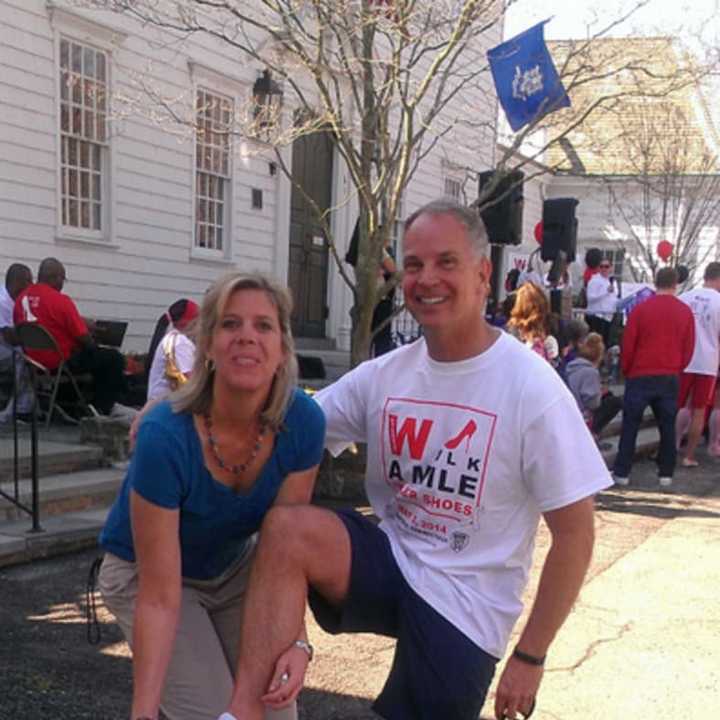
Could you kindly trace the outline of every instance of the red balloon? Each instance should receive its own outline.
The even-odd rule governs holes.
[[[535,225],[534,232],[534,236],[538,244],[543,245],[543,224],[542,220]]]
[[[659,242],[656,249],[658,257],[666,263],[672,255],[674,249],[672,243],[666,240],[664,240]]]

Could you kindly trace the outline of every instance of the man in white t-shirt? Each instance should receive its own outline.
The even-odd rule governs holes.
[[[15,263],[8,267],[5,278],[5,285],[0,288],[0,373],[8,375],[12,378],[13,358],[15,369],[15,382],[14,386],[17,397],[16,412],[21,417],[29,414],[32,404],[32,392],[27,376],[23,359],[19,349],[15,347],[16,340],[13,330],[14,326],[13,315],[15,300],[25,288],[32,284],[33,280],[31,270],[25,264]],[[4,409],[0,409],[0,423],[7,422],[12,419],[13,408],[12,397]]]
[[[446,200],[421,208],[407,220],[404,239],[404,299],[425,333],[422,339],[359,366],[316,396],[327,417],[327,447],[336,452],[353,440],[367,443],[366,489],[380,527],[353,511],[332,511],[315,507],[285,507],[271,510],[263,526],[243,621],[243,639],[235,689],[226,719],[261,720],[260,695],[272,684],[266,699],[283,700],[281,674],[287,670],[292,683],[296,669],[275,667],[275,660],[299,634],[307,589],[317,621],[329,632],[370,632],[398,638],[392,669],[373,710],[390,720],[475,720],[520,611],[539,519],[543,515],[553,537],[532,611],[499,682],[495,706],[497,719],[532,712],[549,646],[577,598],[593,547],[593,495],[612,481],[570,392],[550,365],[512,337],[486,324],[483,315],[491,273],[485,229],[476,213]]]
[[[599,271],[593,274],[588,282],[586,290],[587,301],[586,320],[591,330],[602,335],[606,347],[609,347],[611,321],[617,305],[617,290],[614,279],[610,275],[612,268],[611,262],[604,258],[599,265]]]
[[[720,262],[710,262],[706,268],[704,274],[704,287],[684,292],[679,298],[692,309],[695,320],[695,345],[692,359],[681,376],[678,407],[683,409],[689,400],[691,411],[691,422],[688,432],[686,450],[681,464],[685,467],[695,467],[699,464],[695,456],[696,449],[702,434],[707,409],[713,405],[716,381],[720,364]]]

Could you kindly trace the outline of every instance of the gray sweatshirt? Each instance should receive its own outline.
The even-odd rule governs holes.
[[[601,398],[601,389],[600,374],[598,370],[589,360],[582,358],[576,358],[569,363],[566,368],[566,375],[568,386],[575,398],[581,411],[593,410],[600,406]]]

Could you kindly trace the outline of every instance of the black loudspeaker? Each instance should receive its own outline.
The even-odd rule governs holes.
[[[520,171],[514,171],[503,175],[495,189],[489,197],[483,197],[483,189],[495,175],[495,171],[487,171],[479,174],[479,189],[480,207],[492,202],[493,204],[481,210],[480,213],[487,230],[490,244],[507,245],[519,245],[522,241],[523,198],[523,185],[524,173]]]
[[[579,201],[574,198],[556,198],[545,200],[543,204],[543,241],[541,251],[541,257],[543,261],[551,261],[557,258],[559,251],[563,251],[566,256],[567,262],[574,262],[576,255],[577,233],[578,224],[575,215],[575,210]]]

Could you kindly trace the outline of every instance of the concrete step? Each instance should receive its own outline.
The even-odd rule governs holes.
[[[19,520],[9,523],[0,523],[0,567],[28,562],[96,546],[98,535],[104,524],[108,509],[104,507],[52,516],[41,520],[42,532],[32,532],[29,520]]]
[[[619,436],[622,424],[622,413],[621,411],[611,423],[610,423],[601,431],[600,436],[603,439],[610,438],[613,436]],[[648,408],[644,414],[642,423],[641,424],[641,429],[655,427],[655,420],[651,410]]]
[[[106,508],[113,502],[124,477],[126,470],[122,467],[101,468],[44,476],[39,481],[39,501],[41,522],[47,517],[61,515],[89,509]],[[25,519],[29,524],[29,516],[8,499],[0,496],[0,533],[6,524]],[[32,500],[30,480],[20,480],[18,487],[18,498],[23,505],[30,508]],[[14,483],[4,481],[0,486],[2,491],[14,497]]]
[[[328,351],[332,351],[336,349],[335,340],[327,338],[295,337],[294,340],[295,346],[297,351],[306,355],[308,350],[313,350],[319,352]]]
[[[100,447],[50,440],[41,436],[38,446],[39,473],[41,477],[75,472],[88,469],[100,467],[103,463],[103,452]],[[2,436],[0,440],[0,483],[11,482],[14,476],[14,447],[12,437]],[[19,469],[19,477],[26,478],[30,476],[31,470],[31,443],[29,433],[23,432],[19,437],[18,449]]]
[[[637,439],[634,457],[637,458],[648,456],[658,449],[659,441],[659,433],[656,426],[643,427],[638,434]],[[601,449],[601,453],[609,468],[613,466],[617,453],[620,436],[618,434],[608,437],[603,437],[600,442],[609,444],[612,447],[605,449]]]

